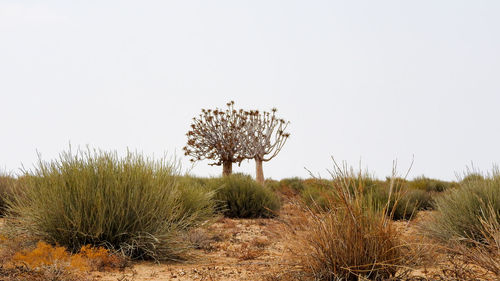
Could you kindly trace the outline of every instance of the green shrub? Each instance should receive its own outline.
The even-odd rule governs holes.
[[[305,186],[304,185],[303,180],[297,177],[292,177],[294,178],[286,178],[281,180],[280,182],[281,186],[283,186],[292,190],[297,194],[298,194],[303,190]]]
[[[154,161],[139,154],[129,152],[124,158],[119,158],[116,153],[88,149],[74,153],[70,151],[61,153],[59,159],[49,162],[39,161],[37,167],[24,176],[29,185],[21,199],[17,195],[9,212],[12,219],[11,227],[18,228],[23,227],[32,234],[40,236],[49,242],[56,243],[69,249],[75,251],[86,245],[103,246],[120,251],[133,258],[150,258],[158,260],[178,259],[189,246],[182,238],[185,232],[212,217],[214,208],[213,194],[195,186],[182,186],[177,182],[177,167],[166,161]]]
[[[332,200],[336,200],[332,181],[321,179],[317,179],[313,178],[304,180],[304,188],[300,194],[302,199],[306,205],[313,210],[318,211],[326,211],[330,208]]]
[[[212,189],[216,189],[216,199],[221,202],[224,211],[224,215],[228,217],[241,218],[273,217],[279,209],[280,205],[279,199],[272,190],[255,182],[251,177],[240,174],[232,174],[234,175],[227,176],[213,180],[211,184]]]
[[[462,240],[472,239],[481,242],[484,238],[485,231],[482,221],[489,220],[493,218],[500,222],[500,180],[498,171],[494,171],[491,177],[481,180],[474,175],[474,180],[462,180],[459,188],[449,191],[437,198],[435,205],[438,212],[435,216],[432,224],[427,225],[426,229],[430,235],[443,241],[449,241],[457,239]]]
[[[330,202],[333,198],[333,194],[331,190],[326,189],[315,186],[306,186],[304,190],[301,193],[301,197],[304,202],[307,206],[313,210],[318,211],[328,211],[331,206]]]
[[[371,190],[383,185],[386,185],[386,183],[377,180],[373,177],[367,173],[363,173],[359,172],[355,175],[352,171],[352,175],[347,177],[341,178],[338,177],[333,179],[334,182],[337,182],[337,186],[339,184],[345,185],[352,195],[362,193],[365,195],[371,192]]]
[[[398,186],[394,191],[389,201],[389,187],[379,187],[372,190],[371,197],[372,201],[377,208],[384,208],[388,201],[387,213],[393,220],[408,220],[413,218],[418,211],[432,209],[433,203],[432,195],[430,193],[423,190],[409,190],[403,187]]]
[[[6,175],[1,175],[0,173],[0,217],[4,216],[7,205],[7,202],[12,195],[12,190],[15,180],[15,179],[10,176]]]
[[[430,192],[442,192],[448,189],[453,184],[451,183],[434,179],[427,178],[422,176],[422,177],[415,178],[414,180],[408,182],[408,188],[422,190]]]
[[[281,185],[279,181],[271,179],[266,179],[264,183],[264,187],[265,186],[271,190],[275,192],[277,192],[281,191]]]

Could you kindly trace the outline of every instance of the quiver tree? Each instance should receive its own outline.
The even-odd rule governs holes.
[[[285,131],[289,123],[282,119],[276,117],[277,108],[273,108],[270,112],[260,112],[257,110],[246,112],[247,118],[245,129],[245,139],[242,143],[244,147],[246,159],[254,159],[256,164],[256,179],[260,184],[264,184],[263,162],[269,161],[278,154],[286,142],[290,134]]]
[[[197,118],[193,118],[191,129],[187,134],[188,140],[187,145],[183,149],[186,155],[191,157],[192,162],[206,159],[215,161],[208,165],[223,165],[223,175],[230,175],[232,172],[232,164],[236,162],[239,163],[245,159],[242,148],[242,137],[248,114],[241,109],[235,111],[233,100],[227,104],[227,110],[221,110],[217,108],[215,110],[207,109],[202,109],[202,113]]]

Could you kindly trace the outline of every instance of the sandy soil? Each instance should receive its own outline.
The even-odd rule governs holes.
[[[206,229],[193,234],[195,242],[198,238],[201,242],[198,249],[194,251],[195,257],[191,262],[172,264],[157,264],[149,262],[139,262],[134,264],[132,268],[122,272],[108,272],[95,274],[98,280],[112,281],[119,280],[134,280],[138,281],[153,280],[219,280],[223,281],[234,280],[281,280],[281,276],[301,270],[294,263],[286,243],[292,243],[283,234],[286,227],[283,221],[289,221],[293,219],[293,213],[297,211],[290,205],[284,205],[279,218],[275,219],[221,219]],[[407,235],[411,235],[415,230],[415,225],[428,217],[427,211],[422,213],[411,222],[396,222],[397,227],[404,228]]]
[[[234,219],[222,218],[207,228],[193,232],[190,239],[198,246],[193,252],[194,258],[189,262],[170,264],[158,264],[150,262],[139,262],[134,264],[132,268],[122,272],[116,272],[94,273],[98,280],[114,281],[119,280],[211,280],[272,280],[294,269],[292,264],[288,261],[289,254],[286,249],[285,240],[282,234],[285,226],[282,219]],[[284,207],[281,212],[281,217],[290,216],[290,206]]]

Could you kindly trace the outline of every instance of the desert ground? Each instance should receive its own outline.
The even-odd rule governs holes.
[[[198,280],[219,280],[223,281],[236,280],[301,280],[301,266],[291,250],[294,242],[285,234],[296,216],[300,210],[293,204],[289,202],[284,204],[278,218],[262,219],[239,219],[221,218],[209,226],[193,231],[191,239],[198,247],[191,252],[192,257],[191,261],[173,263],[135,262],[128,268],[123,271],[93,272],[92,274],[96,280],[111,281],[120,280],[124,281],[171,280],[193,281]],[[409,236],[415,236],[417,226],[428,219],[432,211],[424,211],[418,213],[417,217],[411,221],[395,221],[394,223]],[[416,268],[414,274],[421,275],[425,268]]]

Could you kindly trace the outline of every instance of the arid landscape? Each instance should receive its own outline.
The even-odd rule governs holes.
[[[337,211],[319,209],[324,196],[329,199],[327,192],[335,191],[333,186],[320,186],[324,184],[333,184],[335,180],[308,179],[302,180],[296,178],[279,181],[266,180],[266,186],[281,200],[281,207],[273,216],[266,218],[227,218],[224,211],[184,233],[181,239],[189,242],[188,250],[182,252],[182,260],[173,259],[160,261],[130,259],[112,251],[105,251],[101,254],[81,254],[83,250],[69,255],[56,254],[55,248],[49,245],[41,252],[35,238],[24,231],[23,238],[9,236],[16,227],[7,226],[9,217],[1,219],[0,230],[2,237],[0,251],[3,264],[0,280],[93,280],[120,281],[168,280],[322,280],[310,259],[319,259],[317,254],[319,239],[317,226],[311,217],[317,216],[323,220]],[[426,230],[429,224],[433,224],[438,213],[433,205],[412,205],[401,197],[399,202],[406,202],[402,213],[409,212],[409,216],[397,214],[407,219],[392,220],[384,219],[385,226],[394,240],[406,250],[396,252],[404,257],[400,260],[390,260],[394,264],[372,265],[372,271],[394,268],[390,276],[363,277],[364,271],[356,274],[356,280],[423,280],[497,280],[500,257],[496,247],[485,240],[479,244],[462,247],[455,244],[447,244],[433,238]],[[408,191],[420,189],[429,194],[435,199],[453,192],[459,184],[422,178],[405,182],[405,196],[409,195]],[[306,197],[310,188],[324,188],[320,196],[311,201]],[[364,187],[387,186],[388,182],[365,179]],[[86,265],[82,267],[80,263],[74,263],[72,256],[83,256]],[[467,255],[483,254],[482,260],[469,260]],[[337,239],[334,233],[322,233],[331,239]],[[346,244],[354,242],[347,236],[342,238]],[[401,211],[394,208],[393,214],[388,214],[387,219]],[[356,252],[359,245],[353,244],[350,249]],[[369,255],[369,247],[361,251]],[[350,207],[355,208],[355,201],[351,201]],[[342,203],[337,201],[337,208],[341,208]],[[347,227],[340,222],[338,227]],[[499,229],[489,229],[497,233]],[[322,208],[329,205],[323,202]],[[459,248],[450,249],[451,245]]]
[[[138,1],[134,0],[67,1],[0,0],[0,264],[0,281],[404,281],[500,281],[500,272],[500,20],[500,0],[465,1],[455,0],[425,1],[367,0],[352,1],[298,0],[235,1],[229,0]]]

